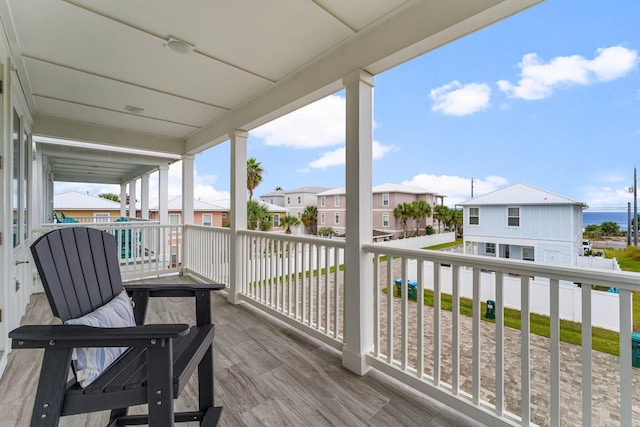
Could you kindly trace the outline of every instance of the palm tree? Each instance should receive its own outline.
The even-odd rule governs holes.
[[[301,221],[307,230],[308,227],[310,234],[316,234],[317,218],[318,211],[316,206],[312,205],[308,205],[302,213],[300,217]]]
[[[285,233],[287,234],[291,234],[291,230],[290,227],[292,226],[296,226],[300,224],[300,220],[297,218],[293,216],[289,215],[286,215],[280,219],[280,224],[285,227],[286,227],[286,229]]]
[[[253,190],[260,184],[262,180],[262,176],[265,171],[260,162],[259,162],[253,157],[247,160],[247,188],[249,192],[249,200],[252,200]]]
[[[417,237],[419,228],[419,223],[421,218],[426,218],[431,216],[431,205],[424,200],[418,200],[413,202],[413,213],[412,218],[416,221],[416,225],[415,234]]]
[[[413,217],[413,205],[405,202],[398,205],[394,208],[393,214],[395,218],[399,219],[403,228],[404,236],[405,239],[407,236],[407,223],[409,219]]]
[[[111,200],[116,202],[120,202],[120,198],[117,194],[111,193],[101,193],[97,195],[97,196],[104,199]]]
[[[433,218],[438,221],[438,232],[442,232],[440,228],[441,224],[444,220],[447,214],[448,209],[446,206],[442,205],[438,205],[434,207],[434,211]]]
[[[276,191],[281,191],[284,189],[280,186],[276,186],[274,190],[274,191],[278,192]]]
[[[271,228],[272,224],[271,216],[263,205],[255,201],[251,200],[247,202],[247,228],[251,230],[259,229],[262,231],[267,231]]]

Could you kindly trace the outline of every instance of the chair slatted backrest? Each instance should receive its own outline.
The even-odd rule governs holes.
[[[54,230],[42,236],[31,245],[31,251],[48,299],[54,315],[63,321],[83,316],[108,302],[123,290],[115,238],[111,234],[97,229],[82,227],[73,227]]]

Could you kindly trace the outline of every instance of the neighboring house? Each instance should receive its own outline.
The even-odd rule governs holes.
[[[331,188],[312,186],[307,186],[289,190],[284,192],[284,206],[290,210],[290,215],[294,216],[299,219],[307,206],[317,206],[317,194],[328,190]]]
[[[393,212],[398,205],[405,202],[409,203],[419,200],[425,200],[432,208],[437,204],[441,204],[445,196],[430,192],[423,188],[393,184],[383,184],[372,188],[372,196],[373,233],[376,240],[396,238],[405,234],[400,220],[395,218]],[[333,228],[338,235],[346,235],[346,199],[345,186],[325,191],[317,194],[318,222],[318,228],[329,227]],[[433,218],[431,216],[425,219],[421,219],[419,223],[420,230],[424,231],[425,225],[433,225]],[[415,221],[411,218],[407,225],[407,229],[415,229]]]
[[[582,255],[582,211],[587,208],[587,204],[566,198],[525,184],[519,183],[457,204],[463,207],[464,227],[464,247],[466,253],[495,257],[525,260],[555,264],[576,265],[578,255]]]
[[[282,190],[277,190],[272,192],[261,195],[259,198],[260,201],[266,203],[283,207],[285,206],[285,192]]]
[[[194,224],[198,225],[223,227],[229,225],[229,207],[215,204],[196,199],[194,202]],[[169,220],[171,224],[182,224],[182,196],[178,196],[168,200],[168,208]],[[149,215],[151,220],[158,220],[158,205],[149,208]]]
[[[268,213],[272,215],[272,219],[273,223],[272,222],[273,229],[281,229],[282,227],[280,224],[280,219],[289,213],[289,209],[285,208],[285,207],[274,204],[263,202],[261,200],[260,204],[265,207]]]
[[[52,221],[55,222],[53,218],[57,217],[61,222],[66,217],[68,221],[89,222],[110,222],[120,218],[120,203],[107,199],[81,192],[75,191],[70,191],[54,195],[54,200],[53,204],[55,216],[52,215]]]

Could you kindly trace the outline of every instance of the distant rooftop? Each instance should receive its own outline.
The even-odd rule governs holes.
[[[510,204],[525,205],[579,205],[586,209],[588,207],[585,203],[577,201],[522,183],[518,183],[471,199],[457,204],[463,206],[492,205],[506,205]]]
[[[441,197],[446,197],[435,193],[434,193],[424,188],[419,187],[387,183],[372,187],[372,193],[394,193],[417,194],[430,194]],[[334,188],[317,194],[320,196],[341,195],[346,194],[345,186]]]
[[[70,191],[68,192],[60,193],[54,195],[54,210],[106,210],[120,210],[120,203],[100,197],[77,191]]]

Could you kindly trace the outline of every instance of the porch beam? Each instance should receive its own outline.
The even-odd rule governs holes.
[[[131,148],[155,152],[175,154],[182,154],[184,150],[184,141],[176,138],[162,137],[132,132],[95,125],[45,116],[38,116],[34,119],[33,130],[35,135],[53,138],[104,144],[110,146],[131,149]]]
[[[373,76],[364,71],[359,70],[344,77],[344,83],[346,90],[346,242],[344,270],[345,280],[344,299],[345,326],[343,356],[342,365],[357,374],[364,375],[370,368],[366,361],[366,356],[373,348],[373,325],[374,321],[373,304],[373,279],[371,255],[361,249],[363,244],[372,243],[372,158],[373,92]]]
[[[236,130],[229,135],[231,145],[230,154],[231,173],[230,182],[230,230],[231,234],[230,245],[230,273],[229,282],[228,301],[233,304],[240,303],[241,283],[241,279],[243,275],[241,259],[242,255],[242,240],[238,234],[239,230],[246,230],[247,226],[247,214],[246,210],[247,200],[247,146],[248,132],[241,130]]]

